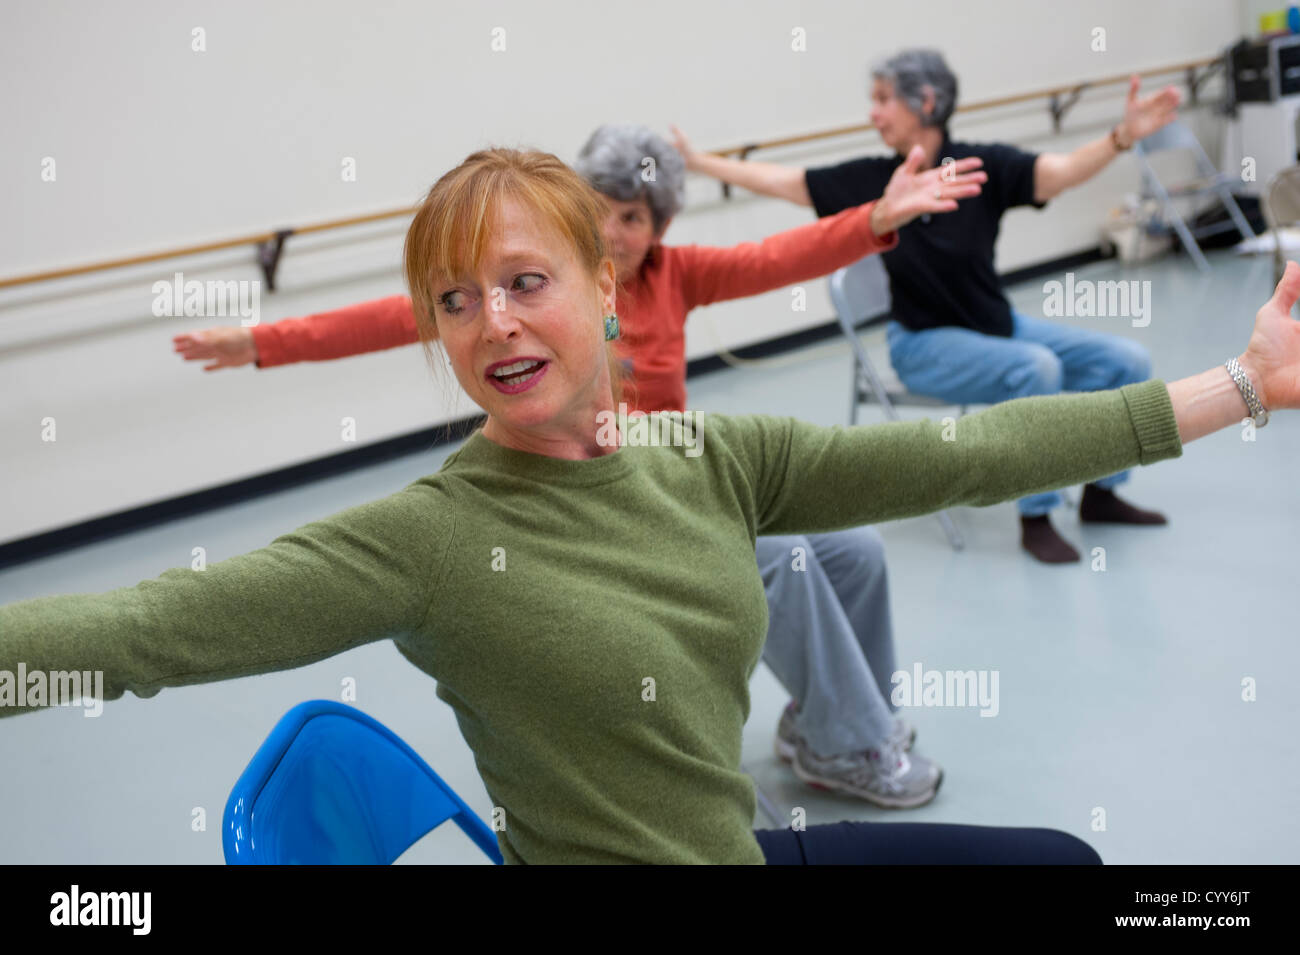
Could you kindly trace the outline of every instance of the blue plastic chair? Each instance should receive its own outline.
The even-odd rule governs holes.
[[[233,788],[223,816],[223,850],[227,864],[388,865],[436,826],[452,819],[496,864],[504,863],[493,832],[411,748],[387,727],[355,708],[325,699],[295,705],[275,726]]]

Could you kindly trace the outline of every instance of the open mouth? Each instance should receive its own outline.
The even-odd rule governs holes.
[[[523,359],[516,362],[497,367],[487,374],[488,379],[500,390],[509,393],[521,390],[535,381],[542,375],[548,363],[543,360]]]

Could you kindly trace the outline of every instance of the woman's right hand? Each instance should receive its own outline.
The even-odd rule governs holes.
[[[1300,408],[1300,324],[1292,316],[1292,310],[1300,295],[1300,264],[1289,261],[1271,299],[1257,312],[1255,325],[1246,350],[1238,360],[1251,379],[1261,404],[1269,411]]]
[[[673,145],[684,159],[687,171],[696,171],[695,160],[696,154],[688,139],[676,126],[670,124],[670,129],[673,139]]]
[[[256,362],[258,355],[251,328],[219,326],[173,337],[174,351],[182,355],[185,361],[212,360],[213,364],[204,367],[204,372],[222,368],[237,367]]]

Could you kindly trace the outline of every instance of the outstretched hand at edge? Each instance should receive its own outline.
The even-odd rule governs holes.
[[[1255,325],[1246,350],[1239,360],[1250,378],[1262,405],[1268,410],[1300,408],[1300,323],[1291,316],[1292,309],[1300,295],[1300,263],[1289,261],[1271,299],[1257,312]]]
[[[212,364],[203,367],[205,372],[224,368],[236,367],[256,362],[258,355],[251,328],[219,326],[173,337],[174,352],[182,355],[185,361],[213,360]]]

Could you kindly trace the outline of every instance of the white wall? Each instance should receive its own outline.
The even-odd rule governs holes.
[[[605,4],[575,2],[426,3],[66,2],[10,7],[1,36],[0,276],[12,275],[413,203],[440,174],[485,144],[523,144],[549,149],[568,161],[599,121],[638,121],[664,131],[674,121],[706,149],[863,120],[866,63],[906,45],[943,48],[960,78],[964,102],[1211,55],[1238,36],[1246,8],[1217,0],[1132,0],[890,3],[796,2]],[[362,445],[471,412],[448,375],[433,381],[418,347],[326,364],[206,374],[171,354],[171,335],[220,323],[212,318],[154,318],[152,283],[182,268],[187,279],[257,279],[248,250],[0,292],[0,448],[4,448],[0,543],[342,450],[340,418],[355,417]],[[280,272],[281,291],[261,295],[262,322],[403,291],[398,268],[401,223],[291,242]],[[1042,213],[1018,209],[1006,218],[997,263],[1005,270],[1093,247],[1105,212],[1137,184],[1132,158],[1125,157]],[[823,323],[832,313],[821,282],[809,287],[809,311],[791,315],[787,291],[699,311],[687,328],[690,358]],[[668,241],[731,244],[809,221],[809,211],[750,196],[721,203],[716,184],[698,179]],[[1034,150],[1067,149],[1104,133],[1120,115],[1119,87],[1086,96],[1057,138],[1041,105],[955,122],[961,138],[1012,140]],[[761,154],[760,158],[812,166],[880,148],[864,135],[824,147]],[[1194,118],[1212,156],[1220,133],[1217,118],[1201,113]],[[808,52],[791,52],[791,30],[807,30]],[[357,181],[341,182],[342,157],[356,158]],[[57,421],[57,442],[41,441],[41,419]],[[1091,50],[1092,29],[1106,29],[1106,52]],[[505,28],[506,51],[491,51],[493,27]],[[206,53],[190,49],[195,27],[206,30]],[[55,159],[56,181],[41,181],[43,158]]]

